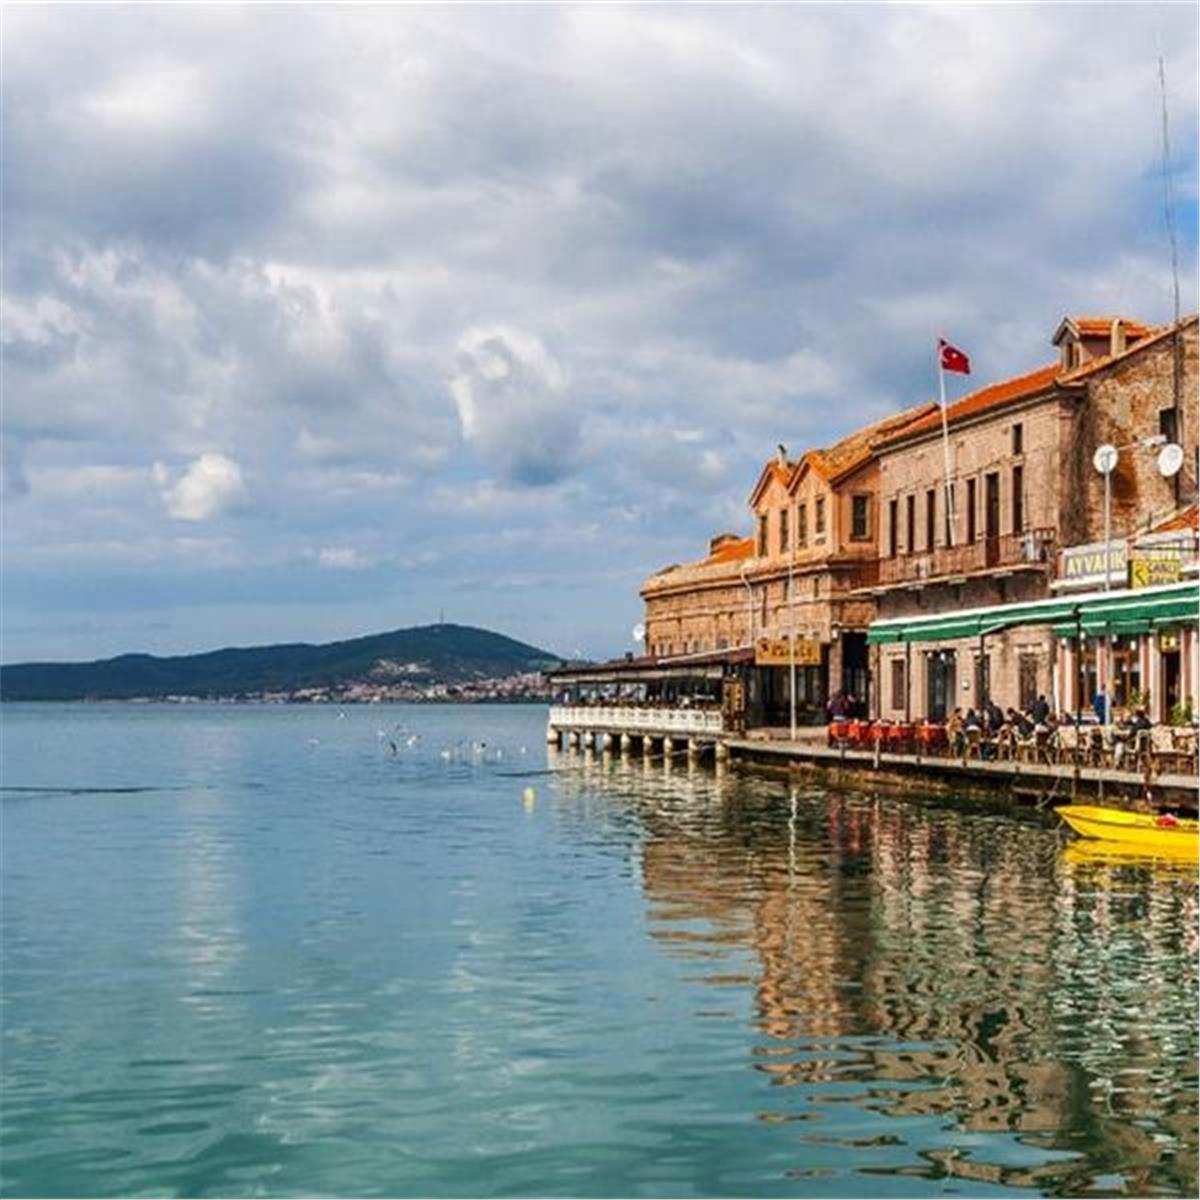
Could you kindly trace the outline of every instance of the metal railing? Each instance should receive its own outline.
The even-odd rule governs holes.
[[[1047,528],[1038,528],[1017,533],[985,537],[959,546],[941,547],[922,553],[897,555],[879,562],[879,585],[906,584],[957,576],[968,576],[975,573],[1001,567],[1039,567],[1052,573],[1055,560],[1055,530]]]
[[[722,732],[722,715],[719,709],[704,709],[673,707],[601,706],[577,706],[555,705],[550,708],[548,723],[554,729],[661,734],[666,735],[714,735]]]

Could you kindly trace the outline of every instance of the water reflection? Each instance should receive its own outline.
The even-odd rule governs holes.
[[[653,760],[563,757],[555,785],[562,800],[602,796],[637,812],[643,831],[641,871],[655,939],[722,997],[705,1015],[742,1021],[735,995],[752,992],[754,1013],[749,1066],[766,1079],[759,1119],[798,1131],[810,1164],[814,1147],[851,1148],[858,1171],[1031,1188],[1050,1194],[1196,1195],[1197,887],[1195,866],[1100,860],[1064,851],[1062,835],[1046,823],[977,807],[969,810],[809,789]]]

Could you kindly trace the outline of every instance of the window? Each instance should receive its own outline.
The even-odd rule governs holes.
[[[765,514],[758,517],[757,554],[760,557],[766,557],[768,548],[767,537],[767,517]]]
[[[896,557],[898,550],[898,528],[899,520],[897,499],[890,499],[889,504],[889,556]]]
[[[1038,693],[1038,657],[1037,653],[1023,652],[1018,655],[1018,703],[1022,712],[1028,712],[1036,701]]]
[[[865,495],[853,495],[852,501],[851,538],[855,540],[866,540],[869,536],[869,497]]]
[[[976,479],[967,479],[967,528],[966,539],[968,544],[973,543],[977,536],[977,488]]]
[[[796,546],[803,546],[808,544],[808,504],[801,504],[796,510]]]
[[[896,658],[891,661],[891,707],[895,710],[902,710],[906,708],[905,663],[903,659]]]
[[[906,498],[907,540],[906,544],[908,553],[916,553],[916,534],[915,495],[910,495]]]
[[[815,535],[820,536],[825,534],[825,502],[824,498],[818,498],[815,502]]]
[[[779,552],[784,555],[789,549],[789,512],[786,508],[779,511]]]
[[[1012,475],[1012,533],[1017,534],[1023,531],[1024,523],[1023,500],[1023,467],[1018,465],[1013,468]]]
[[[951,483],[949,489],[949,502],[945,507],[945,516],[944,543],[949,547],[956,541],[952,527],[952,515],[955,509],[956,484]]]
[[[984,654],[975,656],[975,704],[978,709],[986,704],[990,696],[990,654]]]
[[[1023,423],[1014,423],[1011,429],[1012,445],[1012,455],[1020,455],[1023,453]]]
[[[1167,438],[1168,443],[1178,443],[1178,414],[1176,408],[1172,407],[1159,410],[1159,432]]]
[[[933,551],[935,544],[936,512],[936,489],[927,489],[925,500],[925,535],[927,551]]]

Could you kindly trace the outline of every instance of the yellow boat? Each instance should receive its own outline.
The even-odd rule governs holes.
[[[1136,846],[1145,854],[1200,857],[1200,821],[1154,815],[1096,806],[1073,805],[1056,808],[1056,812],[1077,833],[1085,837],[1130,847]]]
[[[1071,841],[1062,848],[1060,855],[1061,861],[1070,868],[1088,869],[1101,867],[1142,866],[1161,873],[1182,873],[1194,877],[1200,869],[1200,860],[1195,852],[1186,847],[1166,851],[1133,843],[1080,838]]]

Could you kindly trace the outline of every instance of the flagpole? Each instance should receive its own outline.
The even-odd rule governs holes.
[[[944,459],[947,545],[953,547],[955,540],[955,519],[951,478],[951,469],[945,384],[942,356],[944,339],[939,339],[937,346],[937,356]]]

